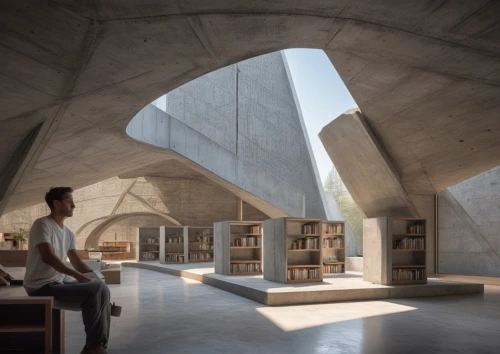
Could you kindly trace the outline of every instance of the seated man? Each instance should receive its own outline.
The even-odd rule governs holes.
[[[24,284],[27,293],[31,296],[52,296],[57,301],[80,305],[86,333],[86,345],[81,353],[106,353],[105,349],[109,338],[110,316],[111,307],[110,302],[110,293],[106,284],[101,281],[93,281],[83,274],[92,271],[79,257],[76,251],[74,234],[64,223],[65,217],[71,217],[75,207],[72,196],[72,189],[68,187],[51,188],[44,198],[51,211],[50,215],[36,220],[30,230],[29,239],[28,254]],[[65,275],[73,277],[77,282],[67,283],[63,282]],[[67,256],[74,269],[67,266],[63,261]]]

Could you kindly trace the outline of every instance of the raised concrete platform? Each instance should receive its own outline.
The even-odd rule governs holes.
[[[451,295],[480,294],[484,293],[484,284],[478,284],[443,280],[430,278],[426,285],[410,285],[388,286],[378,285],[363,281],[361,273],[357,272],[348,272],[344,274],[326,275],[322,283],[314,284],[284,284],[267,281],[260,276],[222,276],[214,273],[213,263],[179,264],[160,264],[156,262],[123,262],[122,266],[146,269],[192,279],[238,295],[269,306],[291,305],[348,301],[370,300]]]

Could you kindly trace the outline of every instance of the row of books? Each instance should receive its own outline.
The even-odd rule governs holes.
[[[344,232],[344,225],[342,224],[327,224],[326,228],[325,233],[330,234],[343,234]]]
[[[144,252],[142,252],[142,259],[145,260],[157,260],[158,258],[158,253]]]
[[[230,244],[230,246],[239,247],[243,247],[250,246],[257,247],[261,246],[259,237],[252,236],[248,236],[248,237],[235,238]]]
[[[425,270],[423,269],[393,269],[392,274],[392,280],[395,281],[403,281],[424,280],[425,278]]]
[[[323,272],[326,273],[343,273],[344,271],[344,264],[333,264],[331,265],[323,265]]]
[[[319,238],[317,237],[305,237],[307,238],[303,238],[297,239],[291,243],[290,249],[294,250],[297,249],[319,249]]]
[[[320,269],[318,268],[296,268],[292,269],[288,269],[287,272],[287,279],[290,280],[308,280],[319,279],[320,275]]]
[[[407,229],[407,233],[412,234],[425,234],[425,225],[421,223],[417,223],[409,225],[408,225]]]
[[[159,242],[158,238],[148,238],[145,243],[150,243],[154,244],[155,243],[159,243]]]
[[[170,263],[184,263],[184,255],[166,255],[165,258],[165,262]]]
[[[182,236],[176,236],[174,237],[169,237],[165,239],[165,243],[170,243],[179,244],[184,243],[184,237]]]
[[[230,266],[230,272],[233,273],[246,273],[261,272],[261,265],[258,263],[250,263],[246,264],[238,263],[231,263]]]
[[[195,239],[195,242],[213,242],[213,235],[209,235],[201,236],[197,235]]]
[[[197,252],[195,253],[189,253],[189,260],[209,260],[213,259],[213,253],[201,253]]]
[[[214,249],[214,245],[210,243],[201,243],[200,244],[196,244],[195,243],[196,247],[195,249],[194,245],[189,246],[191,247],[190,251],[207,250],[212,250]]]
[[[310,224],[303,224],[301,230],[302,230],[302,234],[319,234],[319,224],[317,223],[314,223]]]
[[[335,238],[329,237],[323,239],[323,247],[326,248],[343,248],[343,238],[339,237],[333,237]]]
[[[393,249],[399,249],[406,250],[404,249],[417,250],[424,250],[425,248],[425,241],[424,237],[407,237],[400,240],[393,241]]]

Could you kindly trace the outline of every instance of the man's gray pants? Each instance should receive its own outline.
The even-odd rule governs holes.
[[[29,293],[30,296],[52,296],[56,301],[70,305],[79,305],[82,311],[82,316],[86,334],[86,347],[94,347],[100,345],[106,347],[109,339],[110,323],[110,313],[111,309],[110,300],[110,293],[109,289],[105,283],[101,281],[93,281],[88,283],[61,283],[55,282],[47,284],[33,292]]]

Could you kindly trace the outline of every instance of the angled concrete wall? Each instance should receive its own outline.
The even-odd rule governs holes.
[[[500,166],[449,188],[440,194],[439,201],[439,272],[447,274],[457,274],[500,277]]]
[[[305,127],[284,55],[279,51],[247,60],[218,70],[190,82],[167,94],[165,99],[159,98],[155,104],[175,119],[171,121],[170,137],[162,130],[160,135],[161,123],[153,123],[150,119],[157,120],[162,114],[146,109],[134,118],[127,129],[127,133],[133,137],[151,144],[172,149],[224,178],[285,211],[288,215],[326,218],[323,190],[316,170]],[[192,129],[179,128],[179,121]],[[190,152],[179,145],[191,146]],[[140,118],[143,122],[142,129],[138,127]],[[204,152],[205,156],[201,155],[193,150]],[[304,201],[300,200],[300,194],[304,196]],[[194,132],[200,133],[196,138]]]

